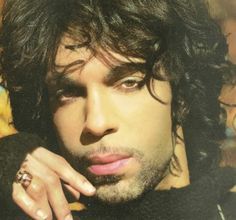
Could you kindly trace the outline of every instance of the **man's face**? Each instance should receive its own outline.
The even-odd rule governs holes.
[[[64,73],[58,73],[60,76],[54,77],[55,73],[48,73],[48,86],[50,94],[54,122],[62,148],[68,160],[84,175],[96,186],[97,190],[96,196],[103,201],[114,203],[130,200],[135,198],[150,188],[155,188],[163,177],[173,152],[171,118],[171,94],[169,82],[153,81],[154,94],[167,104],[163,104],[152,96],[144,82],[144,75],[139,68],[144,65],[143,60],[132,59],[137,65],[133,64],[125,58],[115,53],[105,54],[106,58],[102,59],[98,56],[92,56],[90,51],[83,48],[74,50],[66,49],[65,45],[74,44],[70,40],[65,38],[60,45],[56,58],[58,69],[76,60],[78,64],[73,66]],[[103,60],[109,60],[111,66]]]

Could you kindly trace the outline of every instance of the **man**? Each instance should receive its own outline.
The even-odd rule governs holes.
[[[206,0],[207,3],[209,8],[209,11],[212,17],[220,26],[223,33],[226,38],[227,43],[228,47],[228,58],[232,63],[236,64],[236,16],[235,12],[236,8],[236,2],[233,0]]]
[[[224,62],[225,46],[219,31],[209,19],[203,3],[198,1],[132,0],[106,1],[90,0],[40,0],[10,0],[6,2],[3,18],[2,40],[3,48],[2,67],[10,94],[15,125],[20,133],[1,140],[3,170],[1,176],[2,190],[13,183],[7,180],[8,175],[12,178],[19,168],[16,181],[13,185],[13,200],[27,214],[35,219],[52,219],[52,210],[57,219],[72,219],[68,205],[62,189],[63,184],[77,199],[82,195],[80,201],[86,206],[83,211],[73,213],[75,220],[78,216],[85,219],[219,219],[223,216],[219,199],[235,184],[234,169],[217,169],[219,161],[218,141],[222,138],[218,122],[219,108],[217,99],[221,84],[221,74],[217,64]],[[51,152],[52,146],[64,156],[68,162],[60,156]],[[48,144],[48,150],[44,148],[43,140]],[[38,134],[36,136],[24,132]],[[25,157],[26,151],[30,153]]]
[[[224,75],[224,84],[222,87],[220,94],[219,99],[222,109],[224,109],[226,118],[226,128],[225,133],[227,138],[221,148],[225,151],[222,153],[227,155],[228,161],[234,161],[235,155],[234,151],[235,153],[236,135],[236,90],[235,83],[236,75],[236,71],[235,66],[232,65],[231,70],[226,69]],[[235,13],[236,7],[236,2],[233,0],[226,0],[228,1],[220,0],[207,0],[207,2],[210,14],[214,20],[218,23],[224,36],[225,36],[228,48],[228,52],[227,56],[228,60],[234,64],[236,64],[236,17]]]

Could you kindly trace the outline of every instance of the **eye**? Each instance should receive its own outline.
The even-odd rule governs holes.
[[[57,91],[56,96],[57,101],[61,104],[66,104],[74,101],[78,98],[80,97],[84,97],[86,94],[85,90],[83,89],[61,89]]]
[[[140,77],[130,77],[126,78],[120,81],[116,87],[120,90],[124,92],[129,92],[136,91],[142,88],[145,83],[144,78]]]
[[[63,94],[65,95],[61,95],[59,99],[60,102],[63,103],[71,101],[75,98],[75,96],[71,94],[70,95],[68,94]]]
[[[126,80],[126,81],[122,83],[122,87],[127,89],[131,89],[137,87],[139,82],[139,81],[133,79],[130,79]]]
[[[231,35],[233,34],[229,32],[230,33],[225,34],[225,38],[227,38]]]
[[[63,103],[62,104],[72,100],[75,96],[76,97],[75,93],[71,91],[66,91],[62,89],[60,90],[58,90],[56,94],[56,98],[59,103]]]

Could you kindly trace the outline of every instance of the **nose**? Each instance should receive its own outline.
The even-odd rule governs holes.
[[[102,91],[96,90],[95,90],[87,94],[88,95],[86,104],[85,123],[83,133],[91,135],[97,137],[102,137],[108,134],[114,133],[118,130],[118,126],[116,121],[116,117],[114,111],[111,98],[109,95]]]

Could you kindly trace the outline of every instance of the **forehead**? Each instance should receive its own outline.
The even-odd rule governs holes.
[[[61,41],[58,48],[55,61],[56,66],[63,67],[64,67],[72,63],[80,60],[85,63],[89,61],[91,58],[95,56],[102,61],[102,60],[107,64],[111,64],[109,65],[114,66],[118,65],[122,63],[145,63],[145,60],[141,59],[142,58],[130,57],[126,57],[120,54],[108,49],[103,49],[98,46],[94,49],[84,46],[78,41],[74,40],[68,36],[66,34],[61,40]]]
[[[223,22],[223,27],[222,27],[224,34],[232,33],[236,33],[236,19],[232,19],[234,18],[225,20],[224,24]]]

